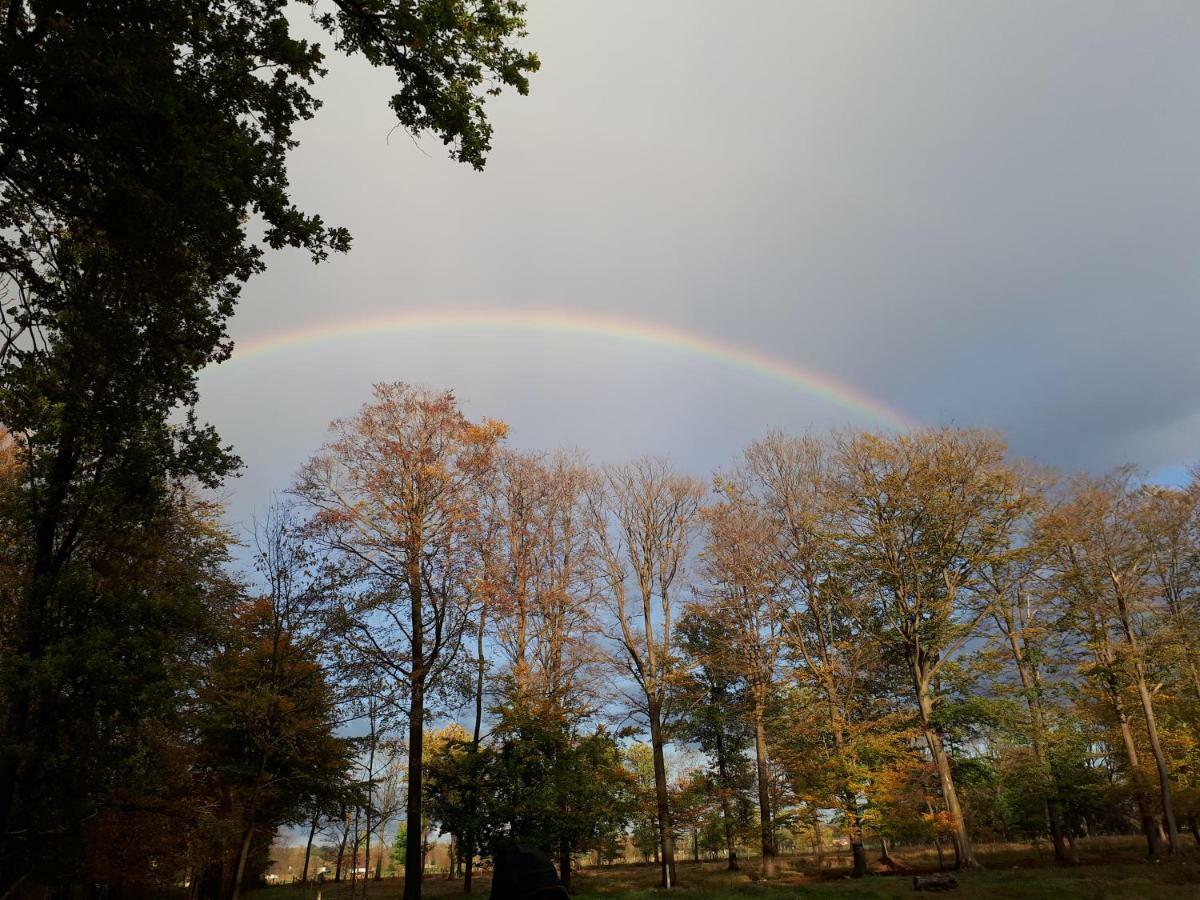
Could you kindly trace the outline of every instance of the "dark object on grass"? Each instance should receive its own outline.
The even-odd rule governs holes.
[[[958,885],[956,877],[951,874],[938,874],[913,877],[913,890],[918,891],[944,891],[956,889]]]
[[[568,900],[569,895],[562,885],[557,872],[549,857],[540,849],[530,844],[519,841],[506,841],[497,845],[493,855],[494,863],[490,900]]]

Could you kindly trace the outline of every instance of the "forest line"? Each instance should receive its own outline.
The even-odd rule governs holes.
[[[779,846],[823,824],[846,836],[858,876],[868,872],[866,841],[946,843],[957,865],[973,866],[975,840],[1047,839],[1057,862],[1072,861],[1080,835],[1141,831],[1152,858],[1182,855],[1181,830],[1196,832],[1197,792],[1193,772],[1199,690],[1194,632],[1200,596],[1200,488],[1144,485],[1131,468],[1066,478],[1010,458],[1000,437],[984,431],[944,428],[897,434],[768,435],[708,483],[655,458],[598,468],[576,453],[522,453],[505,448],[506,425],[465,419],[451,394],[386,383],[299,472],[280,546],[321,573],[297,593],[311,629],[319,629],[331,681],[371,715],[352,820],[344,799],[307,820],[312,829],[357,830],[352,850],[384,845],[392,817],[401,820],[405,871],[422,871],[431,832],[450,835],[469,887],[474,863],[505,835],[520,835],[554,853],[566,880],[580,853],[615,856],[625,834],[659,863],[662,886],[678,884],[676,843],[685,835],[738,866],[738,848],[750,848],[770,878]],[[387,804],[376,802],[376,752],[384,746],[404,756]],[[699,749],[708,763],[686,772],[668,772],[666,749],[673,745]],[[423,733],[430,716],[455,714],[471,726]]]

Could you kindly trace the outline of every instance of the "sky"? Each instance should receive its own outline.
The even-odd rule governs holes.
[[[494,150],[482,174],[447,159],[439,142],[393,129],[388,73],[331,53],[319,117],[301,127],[291,166],[294,197],[302,207],[352,231],[353,251],[316,267],[299,251],[273,253],[267,273],[248,284],[230,330],[238,346],[231,361],[203,373],[201,412],[241,454],[246,468],[226,489],[232,522],[246,524],[322,442],[330,419],[351,415],[368,398],[372,382],[401,380],[454,389],[470,415],[504,418],[520,448],[578,447],[601,463],[660,453],[700,476],[732,463],[743,446],[766,431],[949,424],[999,429],[1016,454],[1070,470],[1133,462],[1170,481],[1200,458],[1200,4],[1193,2],[765,2],[741,4],[703,0],[533,0],[527,44],[543,59],[528,98],[509,93],[490,103]],[[782,370],[807,372],[808,383],[779,377]]]

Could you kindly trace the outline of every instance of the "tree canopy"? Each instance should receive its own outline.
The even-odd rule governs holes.
[[[523,5],[505,0],[336,0],[328,10],[297,0],[61,0],[15,0],[5,5],[0,26],[0,419],[20,460],[20,482],[10,494],[14,578],[4,624],[4,660],[0,670],[0,892],[37,873],[71,877],[55,861],[76,850],[108,773],[82,766],[69,804],[48,800],[63,753],[100,761],[101,736],[69,743],[60,709],[66,697],[80,697],[60,660],[80,658],[77,643],[139,641],[146,621],[122,608],[126,586],[105,579],[102,547],[118,535],[153,531],[187,482],[214,487],[238,466],[237,456],[195,414],[198,372],[232,352],[225,327],[246,281],[264,269],[267,249],[298,248],[318,261],[349,248],[349,233],[292,202],[287,167],[298,124],[319,112],[313,86],[325,74],[327,57],[317,42],[296,36],[296,16],[309,14],[339,50],[390,68],[397,82],[390,106],[400,128],[437,135],[454,159],[482,168],[492,139],[483,101],[506,87],[525,92],[538,58],[523,47]],[[99,693],[162,671],[136,656],[94,667],[86,680]],[[115,610],[104,627],[93,616],[101,607]],[[80,721],[89,721],[103,710],[98,698]]]

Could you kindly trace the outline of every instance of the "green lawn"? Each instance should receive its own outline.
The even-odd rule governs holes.
[[[1049,866],[1045,851],[1013,846],[986,848],[980,853],[983,870],[959,874],[959,890],[940,896],[1026,900],[1152,900],[1159,898],[1200,898],[1200,852],[1193,851],[1188,859],[1174,863],[1142,861],[1136,842],[1099,839],[1081,844],[1082,866],[1063,867]],[[680,900],[787,900],[794,898],[878,898],[939,896],[913,893],[910,876],[877,874],[860,882],[847,878],[844,858],[830,856],[819,873],[811,856],[783,860],[783,872],[768,885],[754,879],[751,860],[743,873],[727,873],[721,863],[682,864],[678,872],[683,887],[670,894]],[[626,865],[584,870],[574,877],[577,897],[602,897],[606,900],[663,900],[665,893],[657,889],[657,869],[652,866]],[[450,882],[442,876],[427,876],[424,895],[441,900],[462,897],[460,881]],[[399,900],[403,880],[387,879],[370,883],[368,896],[374,900]],[[306,896],[300,887],[288,885],[251,892],[252,900],[290,900]],[[933,853],[899,851],[895,857],[913,870],[929,870],[937,865]],[[350,900],[350,884],[320,886],[321,900]],[[475,897],[487,898],[488,878],[477,879]],[[318,887],[312,885],[306,897],[316,900]]]

